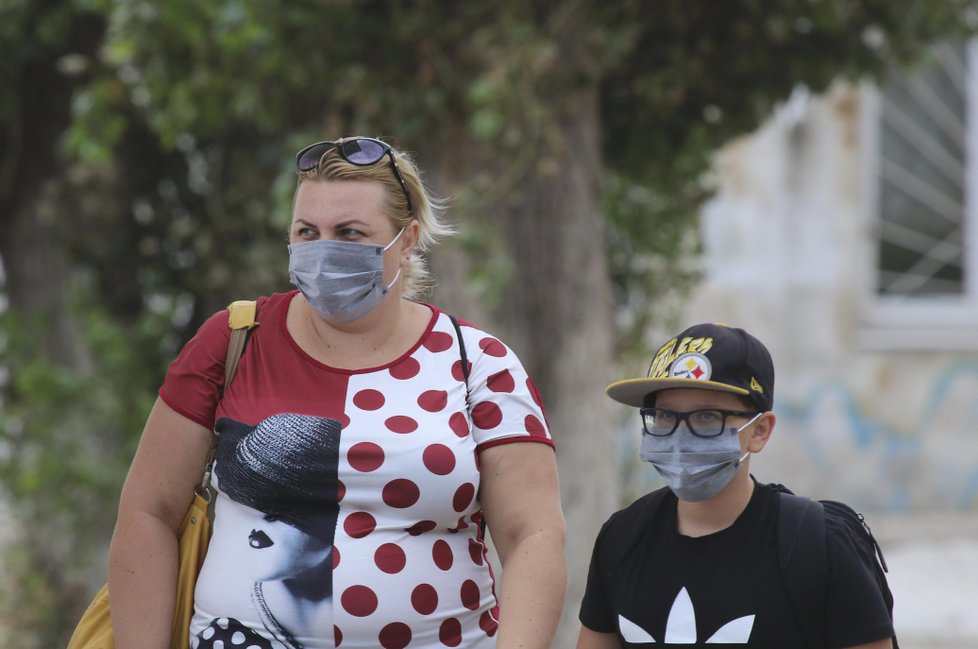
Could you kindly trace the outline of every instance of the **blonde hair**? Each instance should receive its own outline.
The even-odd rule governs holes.
[[[445,208],[445,201],[431,194],[423,182],[420,171],[409,155],[391,148],[410,198],[411,210],[402,185],[398,181],[387,155],[375,164],[364,166],[356,165],[346,161],[334,146],[324,154],[317,167],[305,172],[297,172],[296,193],[303,182],[338,180],[373,181],[381,184],[387,196],[385,203],[385,214],[397,232],[415,220],[419,222],[419,237],[408,266],[402,274],[403,282],[402,296],[414,301],[425,296],[433,285],[425,260],[424,255],[442,239],[455,233],[454,228],[442,219]],[[352,139],[358,136],[350,136],[337,141]]]

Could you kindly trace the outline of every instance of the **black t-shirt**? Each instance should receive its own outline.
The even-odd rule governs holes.
[[[617,634],[624,647],[734,647],[769,648],[806,647],[804,640],[782,584],[776,544],[778,494],[769,486],[757,485],[746,509],[729,528],[697,539],[680,535],[676,527],[676,497],[668,492],[651,519],[637,515],[649,502],[648,496],[612,516],[602,528],[596,541],[580,616],[582,623],[594,631]],[[828,599],[824,610],[829,647],[845,647],[890,637],[893,632],[888,612],[871,574],[862,566],[849,540],[826,526],[826,540],[829,560]],[[637,520],[648,520],[648,525],[637,525]]]

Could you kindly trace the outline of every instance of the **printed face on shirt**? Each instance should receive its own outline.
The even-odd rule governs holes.
[[[223,513],[222,525],[228,525],[230,533],[225,537],[235,539],[235,555],[242,557],[241,566],[254,581],[270,581],[290,578],[321,565],[330,558],[332,547],[328,541],[317,538],[272,515],[264,515],[260,512],[244,505],[238,504]]]

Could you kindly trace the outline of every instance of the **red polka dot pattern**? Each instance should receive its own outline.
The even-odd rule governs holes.
[[[439,539],[433,544],[432,551],[432,557],[435,564],[440,570],[445,571],[450,570],[454,562],[454,556],[450,545],[444,539]]]
[[[479,608],[480,600],[480,594],[477,584],[472,580],[467,580],[463,582],[460,591],[461,604],[470,610],[476,610]]]
[[[498,623],[494,617],[490,613],[490,611],[485,611],[480,618],[479,627],[485,632],[488,637],[493,637],[498,629]]]
[[[439,629],[439,639],[442,644],[448,647],[456,647],[460,645],[462,640],[461,633],[461,623],[455,618],[449,618],[443,621]]]
[[[538,418],[531,414],[526,416],[524,420],[524,424],[527,431],[532,437],[541,437],[546,438],[547,436],[545,427]]]
[[[475,488],[473,484],[469,483],[463,483],[456,491],[453,498],[453,508],[458,512],[463,512],[470,506],[473,501],[475,494]]]
[[[387,625],[381,629],[378,638],[380,644],[383,649],[405,649],[410,643],[412,636],[410,628],[406,624],[399,622],[395,622]]]
[[[528,391],[529,391],[534,402],[538,407],[542,409],[543,407],[542,399],[537,388],[531,378],[526,378],[526,384]]]
[[[444,445],[440,444],[432,444],[427,447],[423,453],[423,463],[428,470],[437,475],[448,475],[454,470],[456,463],[456,459],[454,454],[451,449]]]
[[[509,370],[505,369],[489,376],[487,380],[487,387],[492,391],[498,393],[512,393],[515,388],[515,381]]]
[[[413,481],[406,479],[396,479],[386,484],[382,491],[382,499],[388,506],[396,508],[406,508],[415,504],[418,500],[420,496],[420,491],[418,486]]]
[[[446,391],[442,390],[430,390],[421,394],[417,400],[418,405],[423,409],[429,412],[440,412],[446,408],[448,395]]]
[[[468,422],[464,414],[460,412],[453,413],[449,420],[449,426],[457,437],[463,438],[469,435],[470,432]]]
[[[405,530],[412,536],[418,536],[426,532],[433,530],[437,525],[436,521],[424,520],[416,523]]]
[[[401,547],[393,543],[385,543],[377,548],[374,555],[374,559],[375,563],[380,570],[388,574],[395,574],[403,570],[406,564],[406,557],[405,553]]]
[[[360,472],[370,472],[380,468],[384,461],[384,450],[378,445],[371,442],[360,442],[352,446],[349,450],[347,456],[347,460],[351,467]]]
[[[495,357],[503,357],[508,353],[505,347],[501,342],[494,338],[490,337],[486,337],[479,341],[479,346],[487,355]]]
[[[350,536],[357,539],[365,537],[373,531],[376,527],[376,521],[372,515],[366,512],[354,512],[345,519],[343,526],[346,533]]]
[[[443,332],[432,332],[422,345],[430,351],[436,353],[445,351],[449,349],[453,346],[454,340],[450,334]]]
[[[462,370],[462,365],[461,360],[456,360],[452,366],[451,371],[452,376],[458,381],[461,382],[465,382],[465,376]],[[467,361],[467,365],[471,373],[472,362]]]
[[[400,415],[387,418],[385,421],[385,425],[391,432],[404,434],[413,432],[418,429],[418,423],[411,417]]]
[[[492,644],[484,635],[498,634],[496,618],[484,611],[495,604],[496,583],[478,524],[479,448],[516,440],[524,430],[538,439],[549,436],[538,392],[510,350],[501,341],[472,327],[464,329],[473,376],[465,386],[456,334],[443,313],[415,350],[386,367],[358,372],[339,372],[319,367],[328,377],[319,385],[307,373],[271,396],[286,405],[302,395],[311,395],[309,415],[338,418],[344,427],[337,446],[324,447],[324,452],[339,454],[336,494],[341,506],[335,542],[326,565],[332,565],[333,616],[326,626],[308,632],[328,644],[332,625],[335,646],[412,649],[416,646],[461,648],[474,644]],[[254,409],[264,408],[264,401],[257,401]]]
[[[428,615],[432,613],[436,610],[438,603],[438,597],[436,589],[429,584],[423,583],[414,588],[411,595],[411,599],[412,605],[417,612],[423,615]]]
[[[484,561],[484,549],[482,544],[473,539],[469,539],[468,548],[470,557],[475,564],[479,566],[483,565]]]
[[[478,427],[484,430],[491,430],[500,424],[502,420],[502,412],[496,403],[488,401],[484,401],[479,403],[473,408],[471,413],[474,424]]]
[[[381,392],[373,389],[366,389],[358,392],[353,398],[353,403],[362,410],[373,411],[380,409],[385,403],[385,398]]]
[[[406,380],[417,376],[421,369],[420,364],[417,360],[412,357],[408,357],[390,368],[389,373],[395,378],[401,380]]]
[[[377,595],[369,587],[361,585],[355,585],[345,589],[341,596],[341,603],[344,609],[350,614],[357,617],[365,617],[372,614],[376,610],[378,603]]]

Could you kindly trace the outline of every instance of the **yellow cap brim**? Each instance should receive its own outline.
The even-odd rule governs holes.
[[[645,397],[651,393],[670,388],[685,388],[711,390],[731,393],[745,396],[751,394],[745,389],[722,383],[707,380],[674,378],[640,378],[636,379],[627,379],[610,384],[606,389],[606,394],[611,398],[623,404],[635,407],[643,407],[645,403]]]

